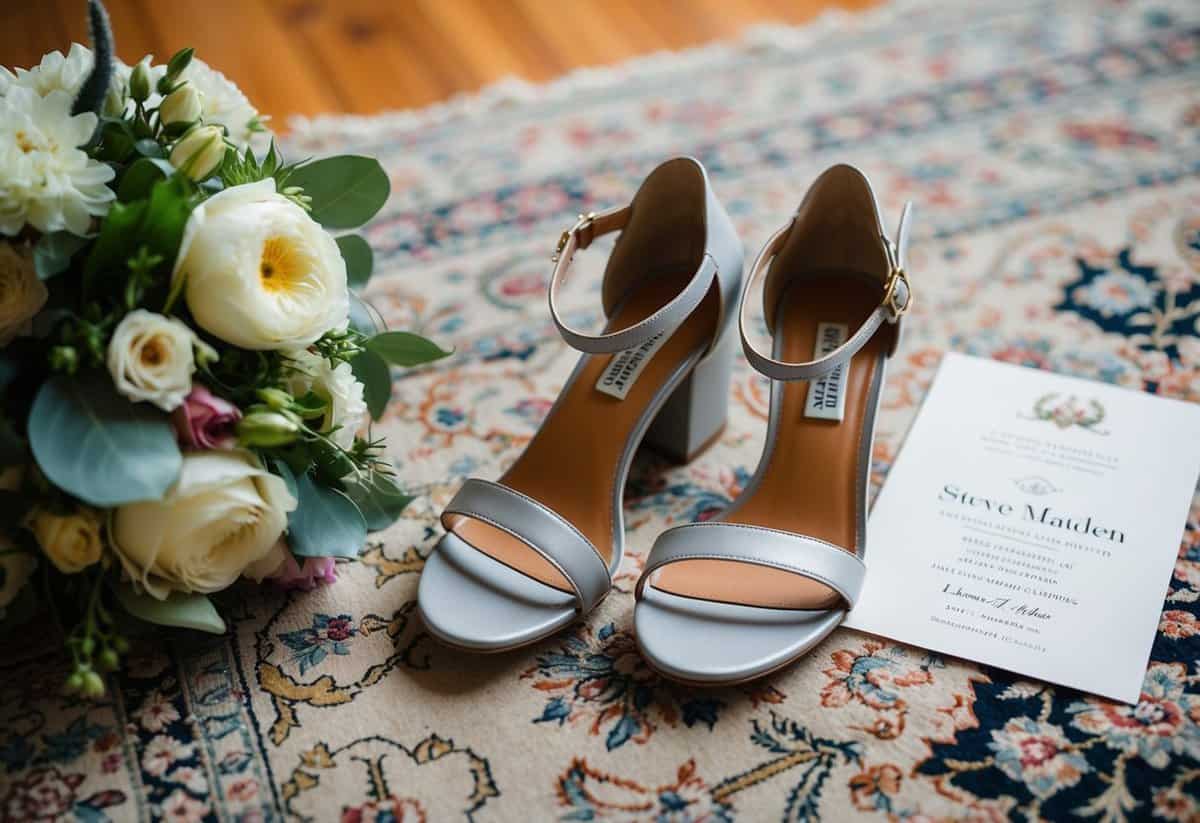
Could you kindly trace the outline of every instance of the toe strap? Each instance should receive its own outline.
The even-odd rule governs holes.
[[[690,524],[673,528],[661,534],[654,544],[636,588],[636,597],[640,599],[649,576],[658,569],[670,564],[697,559],[734,561],[775,568],[821,582],[836,591],[852,609],[860,594],[866,566],[858,556],[834,545],[817,539],[782,531],[741,524],[711,522]]]
[[[467,480],[443,511],[441,521],[446,530],[457,533],[456,528],[464,517],[482,521],[513,536],[550,562],[572,586],[582,613],[590,611],[611,588],[611,574],[599,552],[581,532],[558,514],[532,498],[494,482],[473,478]]]

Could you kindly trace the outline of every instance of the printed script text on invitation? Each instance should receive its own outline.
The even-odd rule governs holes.
[[[950,353],[941,367],[871,513],[868,527],[865,590],[845,625],[904,642],[1131,703],[1136,703],[1200,469],[1200,407],[1112,386]]]

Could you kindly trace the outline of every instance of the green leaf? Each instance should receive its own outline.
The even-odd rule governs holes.
[[[361,288],[366,285],[372,272],[373,264],[373,252],[366,240],[361,235],[352,234],[339,237],[336,241],[346,266],[349,284],[354,287]]]
[[[98,130],[100,138],[100,147],[98,153],[98,160],[121,163],[133,153],[136,138],[129,123],[122,119],[105,117],[101,120]]]
[[[402,512],[414,498],[404,493],[391,478],[378,472],[372,472],[365,481],[345,483],[346,492],[356,505],[364,517],[368,530],[377,531],[387,528],[398,519]]]
[[[87,238],[80,237],[65,231],[44,234],[35,247],[33,257],[37,276],[42,280],[46,280],[67,270],[70,265],[73,256],[90,242]]]
[[[152,157],[142,157],[130,165],[123,173],[116,189],[120,202],[127,203],[149,196],[155,184],[171,176],[175,170],[168,160]]]
[[[407,332],[394,331],[381,333],[369,339],[366,343],[367,350],[375,352],[393,365],[408,367],[430,362],[449,356],[452,352],[443,350],[431,341],[418,335]]]
[[[201,594],[173,592],[164,600],[159,600],[147,594],[138,592],[129,584],[122,582],[114,587],[116,598],[123,608],[133,616],[156,625],[197,630],[214,634],[225,634],[226,624],[207,596]]]
[[[322,557],[332,556],[356,558],[366,542],[367,528],[363,516],[349,497],[341,491],[317,484],[309,473],[297,477],[297,497],[300,504],[289,515],[289,545],[294,555]]]
[[[134,404],[117,394],[107,374],[94,372],[75,378],[55,376],[42,385],[34,401],[28,424],[29,441],[37,464],[54,485],[92,505],[105,508],[141,500],[161,499],[180,474],[182,459],[168,416],[146,403]]]
[[[325,227],[332,229],[351,229],[363,225],[381,209],[390,194],[390,181],[377,160],[364,156],[345,155],[327,158],[306,163],[293,169],[287,179],[288,186],[299,186],[311,200],[311,216]]]
[[[89,255],[84,270],[84,285],[85,299],[90,299],[100,279],[124,281],[128,273],[126,263],[144,244],[148,251],[162,256],[161,270],[168,271],[175,261],[185,225],[194,205],[194,196],[190,182],[179,173],[153,184],[148,199],[113,204],[103,224],[100,234]]]
[[[355,470],[355,464],[341,448],[324,440],[319,439],[309,442],[309,452],[312,457],[315,476],[320,484],[333,486],[344,477]]]
[[[378,354],[370,350],[365,350],[349,361],[355,376],[364,388],[364,398],[372,419],[378,421],[382,416],[391,398],[392,390],[392,382],[390,368],[385,360]]]

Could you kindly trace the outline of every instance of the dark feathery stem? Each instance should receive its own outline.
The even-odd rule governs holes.
[[[112,80],[114,63],[113,37],[108,14],[101,0],[88,0],[90,36],[94,53],[94,64],[90,73],[81,87],[72,108],[72,115],[90,112],[100,115]]]

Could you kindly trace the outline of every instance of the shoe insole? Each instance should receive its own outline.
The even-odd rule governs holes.
[[[613,546],[614,505],[621,505],[614,488],[626,444],[658,390],[685,360],[696,357],[711,343],[717,323],[719,293],[715,286],[697,308],[647,361],[623,400],[596,389],[601,376],[619,354],[586,355],[578,374],[521,455],[498,482],[539,501],[579,529],[610,565]],[[522,541],[482,521],[459,516],[452,525],[455,532],[468,543],[506,565],[555,588],[569,592],[573,590],[560,571]],[[623,302],[606,326],[609,331],[627,327],[652,314],[680,293],[695,270],[657,273]]]
[[[891,335],[886,328],[877,334],[850,360],[847,378],[844,414],[841,422],[805,416],[810,381],[778,382],[771,389],[782,394],[777,436],[759,485],[724,521],[772,528],[822,540],[854,552],[859,505],[865,505],[861,498],[858,473],[864,426],[874,378]],[[655,588],[679,595],[729,603],[782,609],[828,609],[838,605],[842,597],[821,582],[777,569],[729,560],[691,560],[664,567],[651,582]],[[879,304],[879,287],[844,274],[805,277],[789,287],[780,300],[774,334],[782,337],[775,355],[786,362],[812,361],[819,323],[844,324],[851,335]]]

